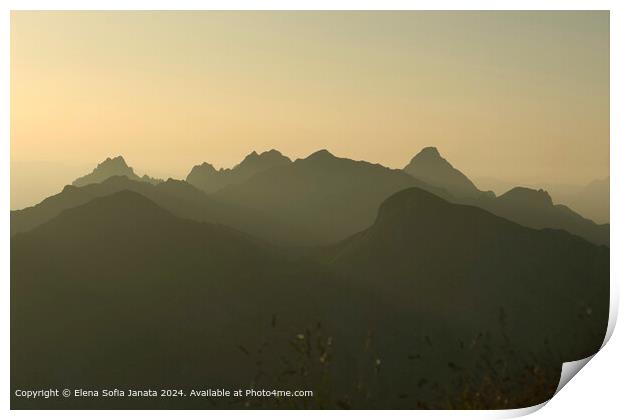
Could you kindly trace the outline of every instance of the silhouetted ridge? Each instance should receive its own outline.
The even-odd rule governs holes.
[[[424,147],[418,154],[413,157],[408,165],[403,170],[416,178],[421,180],[427,183],[444,189],[457,198],[474,199],[479,198],[482,193],[464,174],[455,168],[445,159],[440,154],[436,147]]]
[[[547,191],[541,189],[537,190],[524,187],[516,187],[498,197],[498,200],[525,205],[532,205],[546,207],[553,206],[553,202],[551,197]]]
[[[237,184],[245,181],[255,175],[271,168],[291,163],[290,159],[274,149],[259,154],[255,151],[246,156],[241,162],[230,169],[222,169],[216,170],[211,164],[204,162],[200,165],[194,166],[186,178],[187,182],[206,192],[214,192],[228,185]]]
[[[421,246],[440,240],[445,242],[452,240],[455,234],[464,235],[463,240],[470,234],[472,239],[483,233],[493,233],[502,229],[512,229],[519,226],[487,211],[474,206],[452,203],[429,192],[420,188],[408,188],[391,196],[383,202],[379,209],[376,221],[369,230],[382,235],[387,234],[389,238],[398,238],[402,236],[408,238],[401,244],[405,248],[408,241],[422,241]]]
[[[139,192],[176,215],[196,220],[223,223],[266,239],[304,244],[324,244],[338,241],[370,226],[382,201],[394,193],[409,187],[419,187],[453,203],[473,205],[527,227],[563,229],[597,244],[609,245],[609,225],[598,225],[562,205],[555,205],[546,191],[517,187],[498,198],[491,192],[481,192],[466,177],[443,158],[435,147],[426,147],[415,156],[404,170],[394,170],[381,165],[335,156],[324,148],[294,162],[274,149],[262,153],[252,152],[233,168],[217,170],[207,162],[193,168],[186,182],[154,180],[146,176],[138,177],[121,156],[105,159],[91,174],[74,181],[75,186],[104,185],[84,190],[65,187],[61,193],[46,199],[37,206],[11,212],[11,234],[26,231],[56,216],[64,209],[83,204],[93,198],[123,189]],[[609,183],[593,183],[593,195],[604,195]],[[148,188],[163,183],[160,189]],[[203,193],[215,193],[209,198]]]
[[[589,218],[598,223],[609,223],[610,217],[610,177],[605,177],[607,178],[595,180],[571,193],[565,193],[558,196],[554,196],[556,200],[569,206],[584,216]]]
[[[411,216],[418,218],[422,215],[434,214],[435,211],[442,208],[448,208],[453,205],[431,193],[420,188],[415,187],[403,190],[394,194],[386,199],[379,208],[377,220],[399,222],[404,221],[400,218],[404,215],[407,219]]]
[[[147,229],[157,229],[167,224],[170,220],[175,219],[173,215],[139,193],[127,190],[123,190],[103,197],[98,197],[82,205],[62,211],[59,216],[43,224],[32,231],[38,234],[53,233],[62,234],[69,232],[83,232],[92,231],[94,226],[104,226],[107,230],[106,235],[114,232],[143,231]]]
[[[444,160],[441,156],[437,148],[433,146],[427,146],[422,149],[413,159],[425,160],[436,159],[440,160]]]
[[[449,202],[414,184],[415,179],[401,171],[333,157],[337,165],[316,165],[301,161],[266,171],[243,184],[242,196],[280,220],[293,217],[324,237],[363,227],[336,245],[316,248],[272,247],[222,224],[200,223],[209,213],[230,219],[234,206],[219,207],[216,199],[182,181],[169,180],[156,186],[119,176],[84,187],[71,187],[31,209],[48,223],[11,238],[11,380],[14,387],[29,383],[35,390],[52,383],[105,384],[132,388],[133,384],[171,384],[187,390],[203,387],[206,379],[217,384],[250,384],[263,371],[259,386],[268,389],[282,385],[282,372],[291,377],[284,384],[294,390],[322,385],[324,377],[323,355],[329,355],[329,376],[355,396],[360,372],[371,374],[376,388],[392,396],[372,408],[411,408],[413,402],[398,396],[403,389],[414,389],[422,401],[440,389],[462,396],[461,383],[455,385],[454,369],[488,376],[487,354],[494,361],[506,354],[493,352],[509,344],[509,352],[530,357],[523,362],[543,360],[559,374],[561,362],[590,356],[599,349],[605,335],[609,311],[609,250],[561,231],[528,229],[476,207]],[[180,399],[93,398],[87,408],[171,408]],[[15,399],[14,407],[84,408],[84,399]],[[215,408],[205,398],[190,398],[193,408]],[[418,384],[421,377],[438,384],[425,392]],[[460,343],[478,343],[476,353],[464,352]],[[416,373],[402,367],[411,364],[410,353],[417,354]],[[524,386],[519,376],[508,381],[511,388]],[[361,407],[369,400],[364,392],[358,401]],[[65,211],[51,220],[48,211]],[[376,361],[385,360],[377,376]],[[298,367],[305,373],[287,374]],[[356,368],[371,363],[369,371]]]
[[[300,244],[324,244],[341,240],[352,234],[370,226],[376,217],[378,206],[390,195],[402,189],[415,186],[425,188],[441,194],[441,190],[428,185],[400,170],[387,168],[382,165],[335,156],[326,150],[319,150],[305,158],[299,159],[288,165],[282,165],[255,175],[243,183],[226,187],[216,193],[215,197],[224,201],[234,203],[261,211],[308,234],[305,238],[300,238]]]
[[[204,222],[224,224],[233,228],[270,241],[288,242],[290,236],[298,235],[295,229],[285,225],[266,214],[234,204],[221,202],[186,182],[172,179],[154,185],[124,176],[113,176],[100,183],[94,183],[82,187],[68,186],[60,193],[50,197],[33,207],[11,212],[11,235],[31,230],[57,216],[64,210],[84,204],[97,197],[107,196],[123,190],[133,191],[149,199],[162,208],[179,217]]]
[[[212,164],[211,164],[207,162],[203,162],[203,163],[199,165],[195,165],[190,172],[187,177],[188,183],[191,178],[198,176],[202,174],[208,174],[217,173],[217,171]]]
[[[335,156],[326,149],[321,149],[311,154],[304,159],[308,161],[313,160],[324,160],[337,159],[337,157]]]
[[[270,150],[259,154],[255,151],[246,156],[241,163],[235,166],[235,168],[243,167],[250,164],[255,165],[272,166],[282,164],[290,163],[290,159],[275,149]]]
[[[111,169],[121,171],[134,172],[126,163],[122,156],[118,156],[114,158],[108,158],[97,166],[97,170]]]
[[[152,178],[147,175],[140,177],[134,173],[133,168],[129,167],[122,156],[118,156],[114,158],[108,158],[101,162],[97,166],[90,174],[80,177],[73,181],[73,186],[82,186],[94,183],[100,183],[113,176],[124,176],[130,179],[156,184],[163,180]]]
[[[136,192],[128,190],[123,190],[106,196],[95,198],[91,201],[81,206],[66,210],[62,214],[75,216],[75,214],[80,213],[84,216],[94,216],[95,213],[100,217],[104,217],[110,220],[115,220],[116,216],[122,215],[126,217],[134,216],[140,219],[148,218],[151,219],[166,219],[173,218],[173,215],[142,195]],[[96,222],[95,218],[92,222]]]
[[[73,185],[65,185],[62,190],[63,193],[68,193],[72,191],[74,191],[79,187],[77,187]]]

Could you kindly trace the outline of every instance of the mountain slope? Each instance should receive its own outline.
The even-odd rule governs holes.
[[[454,392],[454,365],[485,375],[488,371],[476,366],[479,335],[508,336],[514,353],[540,356],[551,347],[555,358],[549,363],[559,373],[560,361],[589,354],[600,344],[607,319],[609,265],[609,251],[563,232],[527,229],[474,207],[452,204],[415,187],[395,194],[383,203],[373,226],[337,245],[309,251],[305,258],[293,258],[278,249],[227,227],[181,219],[136,192],[122,191],[90,200],[86,204],[62,211],[56,218],[11,239],[11,388],[58,386],[124,388],[194,387],[233,388],[250,384],[256,387],[318,390],[328,374],[333,405],[343,394],[354,407],[385,408],[414,408],[418,400],[433,401],[435,387],[419,387],[420,380],[430,380],[446,392]],[[13,407],[170,408],[181,406],[199,408],[230,406],[235,401],[199,399],[91,399],[12,400]],[[369,361],[376,397],[352,395]],[[321,366],[324,353],[312,353],[328,340],[334,343],[325,372]],[[505,313],[506,330],[497,327],[497,314]],[[402,399],[403,389],[415,393],[415,399]],[[295,360],[308,360],[299,373]],[[497,337],[486,341],[499,350]],[[325,334],[312,327],[320,323],[326,330]],[[467,352],[458,343],[467,343]]]
[[[396,306],[407,303],[428,315],[443,314],[446,323],[462,322],[483,329],[483,325],[494,322],[500,307],[511,321],[508,331],[515,346],[549,340],[565,360],[574,360],[593,353],[601,345],[607,326],[609,298],[609,248],[595,245],[562,231],[529,229],[472,206],[452,204],[421,189],[411,188],[393,195],[382,204],[376,222],[368,229],[334,247],[327,258],[330,264],[375,291],[377,301],[387,300]]]
[[[440,194],[447,194],[438,188],[426,185],[401,171],[389,169],[380,165],[336,157],[324,149],[288,165],[275,167],[260,173],[240,185],[231,185],[217,192],[214,196],[223,201],[241,205],[268,213],[292,226],[296,226],[302,231],[314,233],[315,238],[307,238],[303,241],[307,244],[323,244],[340,240],[367,227],[372,223],[379,205],[385,198],[397,191],[412,186],[422,186]]]
[[[175,386],[181,388],[232,388],[254,384],[261,369],[277,374],[282,356],[290,357],[290,338],[321,321],[330,326],[330,334],[338,334],[341,358],[352,352],[351,335],[360,335],[366,326],[361,308],[372,299],[366,292],[352,289],[315,263],[290,259],[271,246],[226,227],[180,219],[135,192],[121,191],[64,211],[57,217],[29,232],[16,235],[11,239],[11,380],[13,388],[65,385],[85,388],[100,387],[144,389]],[[27,400],[14,398],[12,407],[133,407],[169,408],[174,406],[210,408],[214,402],[202,397],[186,400],[162,399],[101,399]],[[292,389],[303,389],[302,378],[286,376],[280,379],[261,379],[267,389],[279,386]],[[260,366],[256,366],[255,349],[264,347],[267,338],[273,341]],[[348,322],[352,319],[360,321],[359,326]]]
[[[77,186],[83,186],[94,183],[100,183],[113,176],[124,176],[131,180],[139,180],[153,184],[156,184],[163,181],[162,180],[149,177],[148,175],[144,175],[141,177],[137,176],[132,168],[128,166],[122,156],[118,156],[114,158],[108,158],[99,164],[91,173],[78,178],[73,181],[72,185]]]
[[[262,213],[232,204],[222,203],[183,181],[169,180],[155,185],[122,177],[111,177],[100,183],[90,184],[83,187],[66,186],[61,193],[48,198],[35,206],[21,210],[11,212],[11,234],[28,231],[57,216],[64,210],[84,204],[95,198],[126,190],[138,192],[179,217],[205,222],[220,223],[275,242],[285,242],[302,235],[294,229]]]
[[[493,200],[479,201],[480,207],[520,224],[537,229],[548,228],[561,229],[581,237],[595,244],[609,246],[610,235],[609,224],[599,225],[583,217],[566,206],[554,204],[550,196],[546,191],[530,189],[523,187],[516,187]]]
[[[592,181],[586,186],[577,188],[570,193],[557,196],[559,201],[568,205],[585,216],[590,218],[596,222],[601,223],[609,223],[610,219],[610,177]]]
[[[210,193],[218,190],[228,185],[241,183],[256,174],[270,168],[285,165],[291,163],[290,159],[276,150],[272,150],[258,154],[255,151],[245,157],[243,161],[231,169],[223,169],[217,170],[210,164],[205,162],[200,165],[194,166],[186,178],[187,182],[204,191]]]
[[[403,170],[426,183],[448,191],[455,203],[474,205],[527,227],[539,229],[546,228],[562,229],[582,237],[595,244],[609,245],[609,225],[599,225],[583,217],[564,205],[555,205],[547,192],[523,187],[516,187],[498,197],[491,191],[485,192],[480,191],[463,173],[456,169],[446,160],[439,153],[435,147],[427,147],[417,154]]]
[[[482,193],[464,174],[454,167],[445,159],[440,155],[438,150],[434,147],[426,147],[413,157],[408,165],[402,170],[418,179],[427,183],[444,189],[457,199],[477,199]]]

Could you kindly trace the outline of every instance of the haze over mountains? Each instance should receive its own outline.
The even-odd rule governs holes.
[[[305,244],[323,244],[334,242],[369,226],[374,220],[379,203],[393,193],[405,188],[415,186],[423,187],[443,196],[448,195],[445,191],[422,182],[401,171],[387,168],[380,165],[336,157],[324,149],[287,165],[277,166],[258,174],[242,184],[228,186],[216,192],[214,196],[220,200],[260,210],[302,230],[312,232],[315,237]]]
[[[492,192],[481,191],[461,172],[444,159],[436,148],[428,147],[419,152],[402,171],[374,164],[337,157],[325,150],[318,151],[305,158],[292,161],[274,149],[260,154],[253,152],[234,168],[215,170],[212,165],[204,163],[193,168],[185,181],[168,180],[164,188],[157,190],[159,195],[176,196],[163,205],[178,215],[196,220],[223,223],[281,244],[313,245],[333,243],[368,227],[374,220],[379,204],[392,194],[405,188],[417,186],[455,203],[471,204],[528,227],[561,229],[582,237],[596,244],[609,244],[609,224],[598,225],[563,205],[555,205],[547,192],[518,186],[498,197]],[[24,231],[57,215],[60,210],[73,206],[75,198],[67,198],[70,194],[83,196],[77,203],[83,203],[92,192],[79,193],[65,191],[31,208],[12,212],[12,232]],[[92,173],[74,181],[73,185],[81,187],[99,183],[114,176],[123,176],[132,181],[155,184],[163,182],[146,176],[138,177],[121,157],[105,160]],[[144,190],[145,186],[115,181],[99,191]],[[209,202],[209,207],[195,202]],[[189,194],[193,198],[178,198]]]
[[[207,195],[184,181],[169,180],[153,185],[149,183],[129,179],[124,176],[113,176],[100,183],[94,183],[82,187],[66,186],[61,193],[48,198],[36,206],[12,212],[11,217],[12,234],[28,231],[35,227],[52,219],[66,210],[88,202],[95,198],[123,191],[134,191],[150,199],[163,208],[180,217],[201,221],[226,225],[277,243],[286,242],[292,237],[300,237],[304,235],[296,231],[294,227],[284,225],[282,222],[258,211],[219,201]]]
[[[610,176],[606,178],[595,180],[583,186],[563,188],[560,186],[551,185],[549,188],[561,203],[564,203],[576,211],[582,214],[587,215],[595,221],[599,223],[609,223],[610,217]]]
[[[278,152],[252,153],[233,169],[215,170],[209,163],[194,167],[186,180],[159,180],[137,176],[121,157],[105,160],[92,172],[35,206],[11,212],[11,387],[47,387],[62,384],[117,387],[155,387],[173,384],[182,387],[256,387],[318,390],[322,397],[312,401],[320,407],[397,408],[444,407],[446,395],[451,405],[462,406],[463,375],[488,375],[489,368],[480,368],[481,360],[502,359],[504,377],[495,379],[505,394],[501,408],[539,403],[553,394],[563,361],[579,359],[597,351],[606,332],[609,300],[609,225],[599,225],[554,202],[546,191],[517,187],[499,196],[480,190],[434,148],[425,148],[402,170],[336,156],[323,149],[294,162]],[[28,401],[12,398],[14,408],[174,408],[219,408],[246,401],[69,399]],[[538,384],[544,378],[548,386],[523,385],[519,374]],[[531,377],[531,366],[544,373],[544,377]],[[273,408],[271,400],[251,403]],[[329,389],[322,389],[326,374],[330,379]],[[498,408],[495,400],[483,404]]]
[[[544,189],[553,197],[553,201],[557,203],[566,205],[588,219],[600,224],[605,224],[610,222],[610,177],[608,176],[603,178],[594,180],[584,185],[559,184],[555,183],[537,182],[528,182],[520,183],[501,180],[491,177],[485,177],[477,179],[479,183],[498,192],[506,192],[518,185],[532,189]]]
[[[278,166],[285,165],[291,162],[289,158],[284,156],[278,151],[272,150],[258,154],[255,151],[245,157],[243,161],[231,169],[223,169],[217,170],[210,164],[205,162],[200,165],[194,166],[186,178],[187,182],[206,192],[214,192],[228,185],[234,184],[238,184],[247,180],[254,175],[265,170]]]
[[[11,318],[12,386],[47,386],[57,382],[118,387],[155,387],[173,383],[179,387],[281,386],[326,392],[323,403],[330,408],[342,400],[354,407],[379,408],[415,408],[420,401],[433,405],[445,397],[436,395],[433,387],[420,386],[421,379],[429,378],[449,396],[459,392],[453,366],[475,373],[478,354],[485,355],[480,333],[492,334],[486,344],[498,350],[504,333],[511,339],[511,351],[541,358],[552,348],[553,359],[532,361],[559,374],[560,361],[581,358],[597,350],[605,333],[608,309],[609,250],[560,231],[528,229],[474,207],[453,204],[419,188],[408,188],[391,196],[381,204],[376,221],[368,229],[330,247],[313,248],[298,257],[228,227],[180,219],[137,192],[122,190],[69,209],[28,232],[13,236],[11,247],[12,293]],[[201,408],[220,407],[233,401],[142,399],[71,399],[30,401],[13,399],[14,407],[162,408],[185,407]],[[330,348],[304,356],[316,361],[298,373],[297,354],[291,348],[291,337],[305,349],[305,340],[329,339]],[[355,394],[355,381],[359,374],[372,376],[372,398]],[[330,389],[321,391],[319,385],[323,374],[330,374]],[[374,330],[371,350],[363,351],[369,332]],[[504,327],[496,320],[499,314],[508,321]],[[381,375],[375,374],[377,360],[381,360]],[[322,366],[320,360],[328,354],[330,363]],[[465,351],[459,342],[471,343]],[[369,356],[373,365],[363,368]],[[515,383],[512,393],[522,392]],[[544,392],[535,398],[549,398]]]
[[[108,158],[99,164],[91,173],[78,178],[73,181],[72,185],[77,186],[83,186],[94,183],[100,183],[113,176],[124,176],[131,180],[139,180],[150,183],[157,184],[163,180],[152,178],[147,175],[143,175],[142,177],[137,176],[132,168],[128,166],[122,156],[118,156],[114,158]]]
[[[425,182],[431,185],[440,186],[445,189],[456,199],[474,200],[479,199],[481,195],[496,196],[493,192],[489,191],[484,193],[477,188],[472,181],[467,178],[463,173],[456,169],[446,160],[440,154],[436,147],[426,147],[416,155],[412,159],[408,165],[403,170],[412,176]]]

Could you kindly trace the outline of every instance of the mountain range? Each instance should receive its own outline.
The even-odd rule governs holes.
[[[98,198],[122,191],[132,191],[141,194],[177,216],[194,220],[227,225],[276,243],[287,243],[293,238],[306,236],[302,233],[296,231],[294,227],[285,225],[280,221],[258,211],[220,201],[202,192],[186,182],[171,179],[155,184],[129,179],[125,176],[115,175],[99,183],[94,183],[79,187],[68,185],[59,194],[49,197],[35,206],[11,212],[11,229],[12,235],[30,230],[56,217],[64,211]]]
[[[280,244],[315,245],[334,243],[371,225],[381,202],[395,192],[411,187],[420,187],[454,203],[474,205],[527,227],[561,229],[584,238],[595,244],[609,245],[609,224],[597,224],[583,217],[566,206],[555,204],[547,192],[524,187],[516,187],[498,197],[492,192],[480,190],[462,173],[441,156],[435,147],[427,147],[417,154],[403,170],[392,169],[376,164],[337,157],[326,150],[317,151],[305,158],[293,161],[274,150],[259,154],[254,152],[233,168],[216,171],[209,163],[194,167],[185,181],[169,180],[165,182],[145,176],[139,178],[122,158],[106,159],[90,174],[73,182],[74,186],[88,189],[81,192],[67,189],[33,207],[10,212],[12,233],[27,230],[57,215],[60,210],[85,202],[90,196],[123,189],[141,191],[149,187],[134,183],[166,184],[159,189],[149,189],[163,198],[148,196],[177,215],[200,221],[223,223]],[[117,180],[101,188],[95,186],[112,177],[126,177],[131,183]]]
[[[609,223],[610,217],[610,176],[602,179],[598,179],[591,182],[584,186],[574,187],[569,189],[556,186],[549,186],[550,190],[557,196],[558,201],[564,203],[572,208],[576,211],[588,216],[598,223]]]
[[[124,176],[131,180],[138,180],[154,184],[162,182],[160,179],[152,178],[147,175],[143,175],[142,177],[137,176],[132,168],[128,166],[122,156],[118,156],[113,158],[107,158],[102,162],[90,173],[76,179],[72,182],[72,185],[80,187],[95,183],[100,183],[113,176]]]
[[[461,391],[455,377],[460,372],[486,372],[476,364],[487,356],[487,345],[499,352],[501,342],[509,338],[511,351],[535,357],[527,362],[552,369],[558,376],[562,361],[586,357],[598,349],[606,331],[609,300],[609,249],[557,230],[527,228],[473,206],[454,204],[418,187],[406,188],[391,195],[379,205],[374,222],[367,228],[333,245],[296,250],[274,245],[230,227],[180,218],[137,191],[121,190],[66,209],[28,231],[13,235],[11,242],[11,387],[66,385],[72,386],[131,387],[140,384],[144,387],[254,387],[316,390],[324,407],[414,408],[421,403],[436,404]],[[70,399],[28,400],[12,398],[13,408],[201,408],[234,406],[235,401],[199,399]],[[537,403],[551,396],[541,392],[529,403]],[[364,379],[365,392],[357,392],[360,374]],[[330,377],[329,389],[321,388],[326,374]],[[518,393],[520,384],[514,382],[511,392]],[[420,385],[431,378],[433,386]],[[109,182],[128,181],[120,177]]]
[[[230,169],[224,169],[216,170],[211,164],[204,162],[200,165],[194,166],[186,178],[187,182],[208,193],[214,192],[224,187],[229,185],[242,183],[258,173],[274,167],[288,164],[292,161],[287,157],[283,156],[278,150],[272,150],[259,154],[255,151],[245,157],[241,163]]]
[[[432,148],[425,148],[402,170],[339,157],[323,149],[294,162],[275,151],[250,154],[236,167],[217,171],[207,164],[193,168],[187,180],[157,180],[137,176],[121,157],[106,160],[90,173],[37,205],[11,212],[11,389],[62,387],[81,388],[199,388],[312,389],[319,395],[310,400],[246,399],[12,399],[12,408],[282,408],[281,403],[317,408],[469,408],[474,403],[463,393],[487,383],[499,397],[475,402],[477,408],[516,408],[543,402],[554,394],[563,362],[587,357],[599,349],[606,331],[609,309],[609,225],[598,225],[553,200],[547,191],[516,187],[499,196],[482,190]]]

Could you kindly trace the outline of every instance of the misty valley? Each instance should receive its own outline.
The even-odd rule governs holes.
[[[609,308],[609,224],[600,224],[562,204],[557,204],[546,190],[517,186],[500,195],[479,189],[468,177],[445,160],[435,147],[426,147],[401,169],[338,157],[324,149],[294,161],[275,150],[250,154],[234,168],[216,170],[209,162],[195,165],[184,180],[138,176],[122,157],[108,158],[94,169],[36,205],[11,212],[11,390],[44,389],[99,390],[98,395],[84,394],[77,398],[20,398],[12,391],[11,408],[202,408],[471,409],[528,407],[549,400],[556,390],[563,362],[584,358],[598,351],[606,334]],[[211,396],[207,389],[313,391],[303,396],[260,398],[252,394]],[[165,390],[182,390],[183,397],[128,398],[130,390]]]

